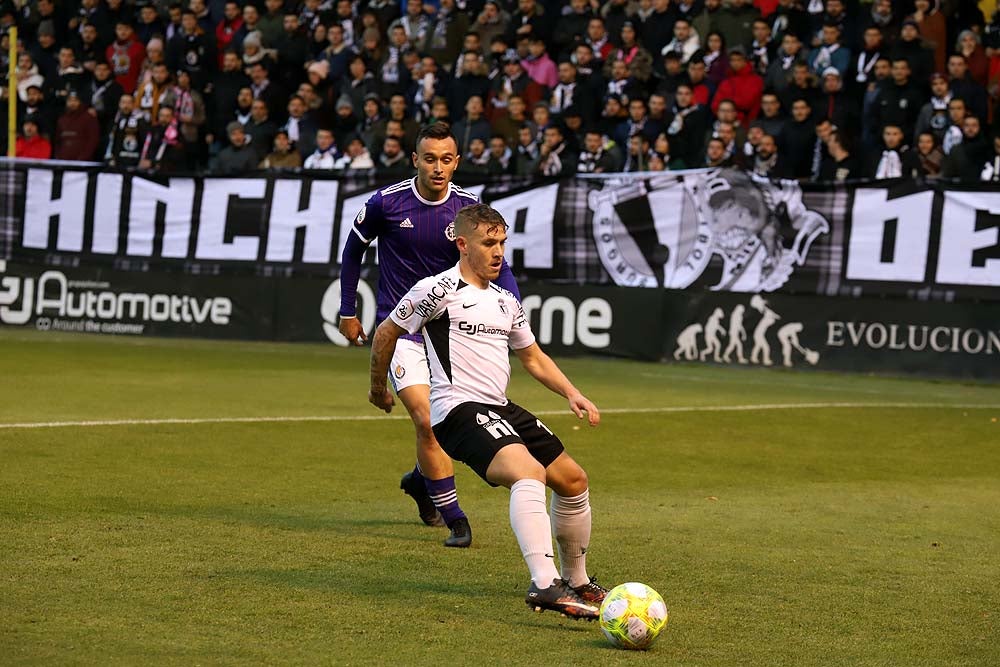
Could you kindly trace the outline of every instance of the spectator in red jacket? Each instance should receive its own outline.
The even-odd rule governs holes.
[[[31,118],[26,118],[22,124],[22,136],[17,138],[15,146],[15,153],[16,157],[21,158],[41,160],[50,158],[52,151],[50,142],[39,134],[39,128],[37,122]]]
[[[117,22],[115,29],[116,40],[107,47],[105,55],[113,70],[116,81],[124,91],[130,93],[136,90],[138,80],[146,55],[144,46],[135,36],[132,26],[125,18]]]
[[[758,116],[760,109],[760,102],[763,91],[763,79],[753,71],[752,67],[748,63],[745,52],[742,47],[734,47],[729,50],[729,62],[730,70],[727,76],[720,84],[713,98],[712,105],[713,112],[717,112],[720,102],[727,99],[732,100],[737,108],[738,116],[741,125],[747,126]]]
[[[58,118],[54,140],[55,147],[54,158],[63,160],[89,161],[94,159],[100,136],[100,130],[97,118],[89,113],[82,102],[77,91],[71,90],[67,93],[66,102],[66,111]]]
[[[226,50],[231,47],[242,50],[242,41],[246,34],[240,4],[232,0],[228,0],[224,7],[224,18],[215,28],[216,46],[219,67],[221,68],[224,55]]]
[[[503,74],[494,79],[487,103],[487,115],[491,122],[496,122],[505,115],[510,97],[520,97],[530,110],[544,97],[544,89],[527,75],[522,67],[521,60],[514,50],[508,50],[501,59],[503,66]]]

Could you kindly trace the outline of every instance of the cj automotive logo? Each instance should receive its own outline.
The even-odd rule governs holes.
[[[46,270],[38,276],[5,275],[0,281],[0,323],[10,325],[34,325],[37,330],[139,335],[146,333],[149,322],[179,325],[212,325],[222,327],[229,325],[233,309],[232,301],[227,297],[217,296],[199,297],[182,294],[152,293],[141,291],[124,291],[105,281],[76,280],[57,270]],[[0,259],[0,274],[7,273],[7,263]]]
[[[800,322],[788,322],[777,327],[776,335],[772,336],[771,331],[782,319],[761,295],[753,295],[749,301],[750,309],[758,315],[749,342],[747,330],[747,308],[742,304],[736,305],[728,316],[720,306],[715,309],[704,324],[698,323],[689,325],[678,335],[673,358],[677,360],[702,361],[712,360],[718,363],[733,363],[771,366],[779,362],[788,368],[803,360],[810,365],[816,365],[820,359],[820,353],[804,346],[800,340],[804,325]],[[771,344],[776,340],[780,349],[780,360]],[[746,347],[750,343],[749,358],[746,352]]]
[[[797,266],[803,265],[812,242],[820,235],[830,232],[826,218],[804,206],[800,187],[793,181],[777,182],[756,178],[735,170],[716,170],[681,176],[667,175],[646,179],[617,179],[605,181],[603,189],[591,191],[588,200],[594,215],[593,231],[602,263],[617,285],[674,288],[687,288],[704,273],[714,255],[723,261],[723,275],[713,289],[738,292],[770,292],[782,287]],[[794,238],[784,240],[780,231],[782,227],[794,229]]]

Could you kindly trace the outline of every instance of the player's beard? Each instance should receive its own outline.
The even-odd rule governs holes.
[[[434,194],[439,195],[448,187],[449,179],[446,174],[436,175],[432,173],[431,174],[427,174],[423,184],[426,190]]]
[[[417,186],[418,194],[432,201],[439,201],[447,191],[449,179],[443,174],[439,177],[443,179],[437,182],[433,181],[435,176],[433,172],[426,172],[418,171],[417,178]]]

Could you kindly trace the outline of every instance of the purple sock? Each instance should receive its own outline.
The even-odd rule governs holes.
[[[419,480],[426,485],[426,480],[423,476],[420,470],[419,465],[415,465],[411,474],[413,478]]]
[[[435,480],[424,477],[426,488],[434,504],[442,516],[446,524],[450,527],[456,520],[467,517],[459,506],[454,476]]]

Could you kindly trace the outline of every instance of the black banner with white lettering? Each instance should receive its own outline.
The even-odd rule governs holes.
[[[275,285],[273,280],[248,277],[177,275],[149,272],[120,271],[93,266],[49,268],[0,260],[0,325],[25,326],[41,330],[119,335],[182,336],[206,338],[271,339],[276,338],[274,313]]]
[[[782,295],[704,293],[696,295],[670,291],[664,294],[664,316],[661,330],[664,358],[671,361],[791,368],[961,377],[1000,380],[1000,309],[994,304],[917,303],[913,301]]]
[[[549,182],[496,180],[467,187],[500,211],[509,223],[508,259],[518,277],[558,283],[722,292],[804,294],[848,297],[889,296],[937,302],[1000,300],[1000,190],[896,182],[834,187],[762,180],[730,169],[645,176],[582,177]],[[237,276],[336,278],[341,251],[362,204],[384,183],[374,180],[295,175],[232,178],[168,177],[0,160],[0,258],[20,264],[61,267],[89,265],[128,271]],[[369,253],[368,267],[375,265],[375,253]]]
[[[521,283],[523,305],[538,342],[554,354],[599,354],[649,360],[979,378],[1000,379],[1000,310],[995,303],[950,303],[800,295],[640,289],[612,286],[571,286],[531,280]],[[321,342],[348,345],[337,329],[340,294],[340,280],[315,276],[212,276],[116,270],[90,266],[49,268],[0,260],[0,324],[48,330],[131,336],[140,335]],[[369,334],[375,328],[375,276],[370,276],[358,285],[358,315]]]
[[[633,290],[625,288],[572,288],[529,282],[522,291],[533,329],[543,347],[561,354],[611,353],[638,359],[748,366],[959,377],[1000,380],[1000,309],[994,303],[964,304],[778,294],[772,295],[711,292]]]

